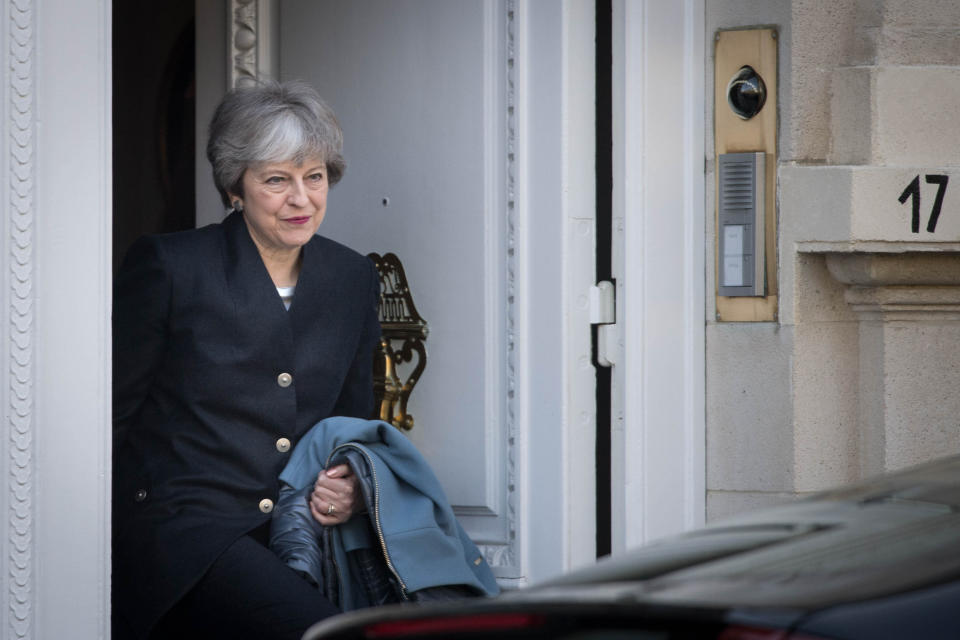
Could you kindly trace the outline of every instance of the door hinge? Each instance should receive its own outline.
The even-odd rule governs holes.
[[[615,288],[614,282],[602,281],[590,287],[589,298],[590,323],[597,326],[596,360],[599,366],[610,367],[615,364],[615,355],[617,351]]]

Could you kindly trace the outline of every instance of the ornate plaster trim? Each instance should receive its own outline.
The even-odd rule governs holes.
[[[5,280],[7,288],[8,364],[3,376],[8,382],[9,405],[5,407],[8,455],[7,461],[7,553],[4,559],[6,586],[5,628],[2,637],[27,638],[32,635],[33,619],[33,441],[33,288],[34,156],[33,113],[34,91],[34,9],[32,0],[12,0],[8,4],[8,114],[7,152],[9,199],[8,252],[3,263],[9,266]]]
[[[519,385],[517,359],[517,314],[516,295],[519,267],[517,257],[517,178],[516,155],[517,129],[516,98],[517,77],[516,50],[516,0],[506,0],[505,22],[506,48],[505,65],[506,91],[505,95],[506,117],[505,207],[506,249],[506,334],[505,338],[506,386],[506,491],[507,544],[491,551],[487,560],[493,567],[507,567],[519,569],[518,556],[516,551],[518,522],[517,501],[518,413],[516,391]]]
[[[484,23],[485,57],[484,86],[486,181],[485,210],[495,217],[486,224],[486,268],[488,272],[503,272],[503,280],[487,287],[485,303],[487,314],[486,410],[495,420],[486,427],[497,431],[495,438],[488,432],[488,441],[496,442],[497,454],[502,456],[502,476],[488,487],[488,507],[454,507],[458,516],[498,517],[498,533],[477,546],[498,578],[516,578],[519,574],[517,546],[517,436],[516,289],[518,268],[516,253],[515,141],[516,123],[514,114],[515,60],[514,0],[486,0]]]
[[[484,209],[491,217],[486,225],[486,268],[489,273],[503,273],[502,278],[486,288],[485,301],[487,330],[485,371],[486,411],[493,419],[487,423],[487,429],[496,431],[495,437],[488,433],[489,442],[494,442],[503,466],[497,466],[498,482],[490,484],[487,497],[489,506],[455,506],[457,516],[484,518],[492,516],[498,518],[498,531],[477,546],[498,578],[519,578],[517,543],[518,514],[517,503],[517,433],[518,429],[516,339],[516,289],[518,268],[516,250],[516,181],[515,158],[516,122],[514,105],[515,93],[515,0],[486,0],[484,22],[484,101],[485,177],[486,181]]]
[[[254,85],[259,80],[276,78],[277,55],[274,49],[276,44],[275,30],[278,26],[276,0],[229,0],[227,4],[228,12],[228,27],[227,40],[228,54],[227,67],[228,73],[227,84],[228,88]]]

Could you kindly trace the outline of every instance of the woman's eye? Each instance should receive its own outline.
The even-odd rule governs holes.
[[[284,183],[284,178],[279,176],[272,176],[265,180],[266,184],[273,185],[278,185]]]
[[[321,173],[316,173],[309,176],[308,175],[308,179],[312,182],[318,183],[323,181],[323,174]]]

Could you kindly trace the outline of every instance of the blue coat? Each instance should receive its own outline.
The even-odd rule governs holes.
[[[280,477],[286,491],[301,495],[312,487],[320,471],[343,460],[347,451],[360,452],[371,468],[375,487],[373,500],[368,506],[373,532],[372,540],[364,515],[357,515],[347,523],[332,528],[332,545],[340,580],[339,605],[348,610],[370,605],[362,586],[356,583],[347,550],[372,544],[378,554],[383,553],[406,598],[423,589],[462,584],[478,594],[495,595],[499,590],[490,568],[456,519],[439,482],[426,461],[407,438],[386,422],[333,416],[320,422],[301,439]],[[282,500],[274,514],[273,528],[284,527],[283,520],[297,515],[288,513]],[[291,557],[290,549],[276,548],[276,536],[272,534],[274,550],[282,557]],[[305,502],[301,497],[296,508],[306,511]]]

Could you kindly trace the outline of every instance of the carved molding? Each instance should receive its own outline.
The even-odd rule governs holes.
[[[506,208],[506,334],[505,338],[506,386],[506,470],[507,490],[506,501],[508,536],[506,546],[483,551],[490,566],[519,567],[516,550],[518,518],[517,509],[517,452],[518,413],[516,390],[518,385],[517,366],[517,344],[516,292],[518,267],[516,251],[517,247],[516,192],[516,144],[517,134],[516,99],[516,0],[506,0],[506,54],[505,58],[506,90],[506,149],[505,178]]]
[[[257,0],[229,0],[229,17],[228,46],[229,50],[228,67],[228,87],[233,88],[255,84],[258,74],[257,55]]]
[[[498,494],[490,507],[455,505],[454,510],[458,517],[474,518],[501,517],[505,529],[489,537],[478,548],[498,578],[519,578],[521,569],[518,557],[518,449],[519,411],[516,392],[518,385],[516,292],[519,268],[517,253],[516,143],[517,121],[515,104],[516,92],[516,0],[487,0],[485,20],[485,57],[489,66],[485,73],[485,133],[488,143],[485,151],[496,159],[488,164],[489,177],[485,209],[492,215],[503,216],[487,223],[487,267],[491,272],[503,269],[503,280],[488,289],[485,305],[493,310],[487,320],[490,326],[503,324],[503,335],[488,336],[487,352],[499,354],[487,362],[487,387],[493,391],[487,402],[487,411],[497,416],[499,455],[503,455],[504,493]]]
[[[875,252],[826,253],[826,262],[828,269],[837,281],[847,285],[867,287],[890,286],[960,286],[960,253],[949,251],[933,252],[922,252],[883,253]]]
[[[501,545],[476,545],[490,567],[495,568],[512,568],[516,567],[515,541],[511,539],[510,543]],[[513,578],[520,576],[501,576]]]
[[[954,322],[960,319],[960,252],[904,252],[900,253],[828,253],[825,258],[829,272],[839,282],[846,285],[845,299],[861,320],[904,321],[933,320]]]
[[[32,636],[33,618],[33,520],[33,451],[32,442],[33,420],[32,358],[33,350],[33,312],[32,299],[33,259],[32,254],[34,207],[33,162],[34,39],[33,26],[34,13],[32,0],[12,0],[8,3],[9,31],[8,67],[9,120],[8,124],[9,248],[5,261],[8,266],[7,316],[9,359],[4,376],[8,381],[9,406],[5,408],[8,437],[8,552],[4,562],[6,570],[6,627],[2,637],[25,638]]]
[[[228,50],[227,75],[227,88],[250,86],[263,79],[276,78],[275,57],[272,53],[275,35],[272,31],[276,28],[275,11],[275,0],[228,0],[228,25],[227,42]]]

